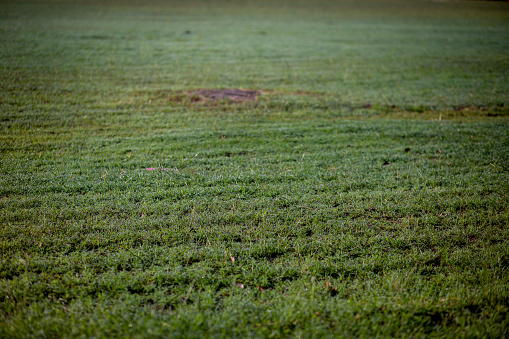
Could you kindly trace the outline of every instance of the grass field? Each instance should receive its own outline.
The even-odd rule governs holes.
[[[509,7],[507,2],[359,1],[1,1],[0,13],[0,337],[304,337],[509,337]],[[193,89],[249,88],[260,91],[256,101],[198,100]]]

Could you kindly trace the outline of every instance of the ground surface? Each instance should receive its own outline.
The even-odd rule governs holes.
[[[311,1],[200,2],[74,1],[0,1],[0,337],[132,337],[163,336],[202,337],[507,337],[509,318],[509,95],[509,10],[505,2],[350,1]],[[227,99],[219,89],[251,90]]]
[[[225,99],[231,100],[235,102],[242,101],[251,100],[255,100],[258,93],[256,90],[234,89],[209,89],[203,90],[192,91],[191,94],[196,95],[200,98],[204,98],[209,99],[215,101]]]

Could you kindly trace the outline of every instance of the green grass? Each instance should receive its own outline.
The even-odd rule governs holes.
[[[509,74],[509,8],[506,2],[324,1],[186,2],[0,1],[0,337],[504,337],[509,335]],[[263,91],[255,102],[195,102],[180,92],[200,88],[250,88]]]

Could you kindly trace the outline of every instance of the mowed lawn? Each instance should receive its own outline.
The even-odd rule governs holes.
[[[319,337],[509,337],[509,6],[507,2],[359,1],[48,1],[1,1],[0,13],[0,337],[196,337]],[[255,101],[212,100],[194,91],[205,89],[256,89]]]

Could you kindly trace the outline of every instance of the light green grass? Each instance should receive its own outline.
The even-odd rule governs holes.
[[[509,160],[508,97],[509,7],[503,2],[347,2],[325,1],[187,2],[1,1],[0,10],[0,337],[503,337],[509,334]],[[201,88],[254,88],[262,91],[256,102],[193,102],[179,91]]]

